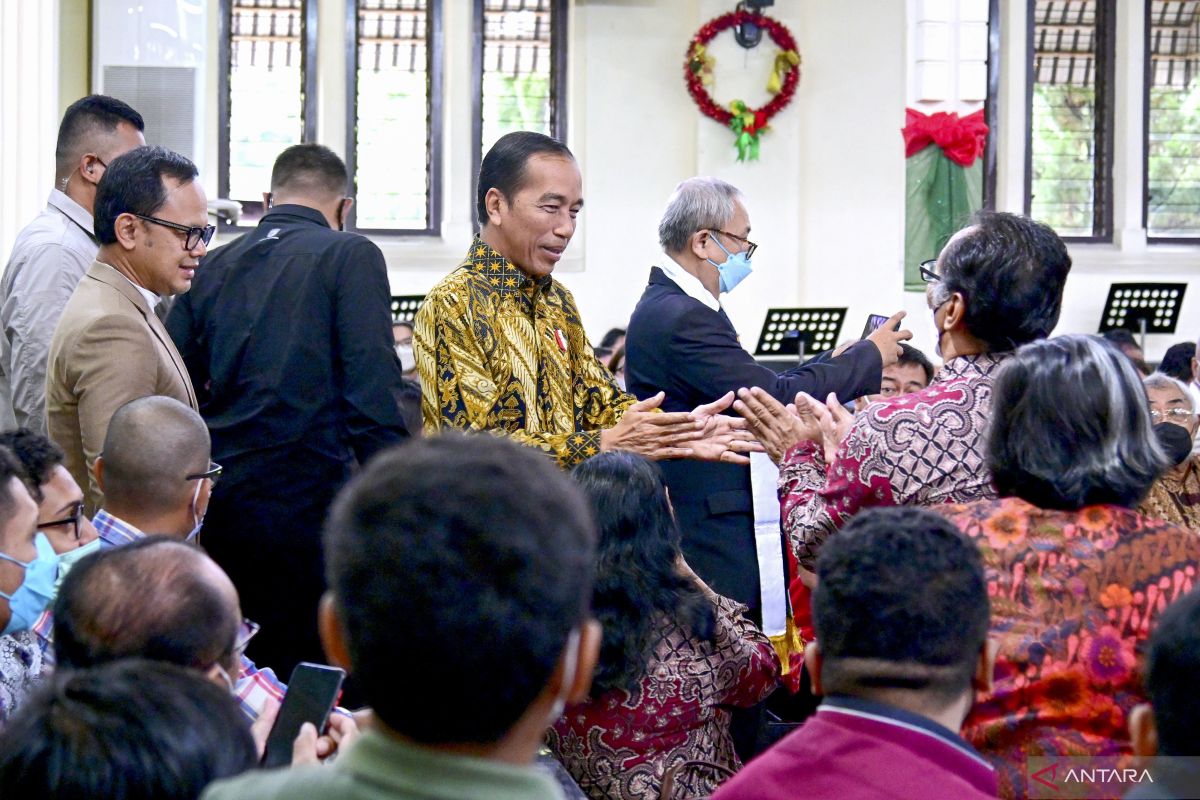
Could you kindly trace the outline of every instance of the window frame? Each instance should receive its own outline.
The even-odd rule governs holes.
[[[999,128],[1000,124],[999,103],[1001,72],[1001,36],[1002,28],[1000,0],[989,0],[988,9],[988,34],[986,80],[986,96],[984,102],[984,116],[988,129],[983,156],[983,193],[981,207],[992,212],[996,209]]]
[[[1094,69],[1097,77],[1095,111],[1097,121],[1094,141],[1096,152],[1093,175],[1094,204],[1092,218],[1092,234],[1085,236],[1060,236],[1066,243],[1112,243],[1114,239],[1114,194],[1115,120],[1116,0],[1096,0],[1096,48]],[[1037,17],[1035,0],[1026,0],[1026,56],[1024,214],[1030,215],[1032,207],[1032,185],[1033,97],[1036,80],[1035,62]]]
[[[444,80],[443,60],[444,34],[442,0],[427,0],[426,72],[429,84],[426,106],[427,120],[427,144],[426,227],[406,229],[361,228],[357,226],[357,164],[358,74],[359,0],[345,0],[345,53],[346,73],[345,94],[346,165],[350,183],[350,197],[355,199],[344,221],[345,229],[372,237],[440,237],[442,228],[442,203]]]
[[[218,79],[217,94],[218,116],[217,170],[218,176],[217,195],[221,198],[234,199],[243,204],[243,211],[249,211],[251,216],[257,215],[254,224],[245,224],[239,221],[236,225],[223,220],[218,221],[218,231],[244,231],[253,229],[266,210],[261,200],[229,198],[231,145],[230,140],[232,33],[232,19],[235,0],[219,0],[217,28],[218,54]],[[317,65],[317,24],[318,0],[301,0],[300,21],[301,29],[300,64],[303,93],[301,98],[302,142],[317,141],[318,74]],[[264,186],[263,191],[269,191],[270,186]]]
[[[1153,25],[1152,0],[1143,0],[1144,10],[1143,77],[1142,154],[1142,227],[1148,245],[1182,245],[1195,246],[1200,245],[1200,233],[1193,237],[1173,236],[1153,236],[1149,230],[1150,167],[1149,160],[1150,130],[1150,97],[1154,79],[1152,43],[1152,29]]]
[[[550,47],[551,51],[551,72],[550,135],[566,145],[568,129],[568,52],[570,0],[549,0],[551,11]],[[476,232],[480,227],[477,211],[477,180],[482,161],[483,109],[483,77],[485,0],[473,0],[472,45],[472,177],[470,197],[470,217]]]

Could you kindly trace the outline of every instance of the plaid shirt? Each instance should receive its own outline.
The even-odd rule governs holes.
[[[242,654],[234,692],[242,711],[252,720],[256,719],[268,698],[281,702],[286,691],[286,685],[279,681],[272,669],[258,669],[252,661]],[[135,527],[101,509],[97,512],[92,521],[99,534],[102,550],[132,543],[147,535]],[[43,645],[44,656],[49,663],[53,663],[52,633],[52,621],[48,610],[33,628]],[[238,641],[248,638],[247,624],[243,622]]]

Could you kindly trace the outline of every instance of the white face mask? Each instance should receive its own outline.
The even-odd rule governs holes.
[[[578,657],[578,651],[581,635],[580,628],[573,628],[568,635],[564,660],[563,677],[560,693],[555,699],[549,717],[549,724],[554,724],[561,716],[566,706],[566,702],[575,680]]]
[[[415,368],[415,357],[412,344],[395,344],[395,350],[396,354],[400,361],[402,371],[408,372]]]

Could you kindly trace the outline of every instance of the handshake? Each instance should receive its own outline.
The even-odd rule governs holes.
[[[666,396],[661,392],[629,407],[616,426],[601,432],[601,450],[626,450],[657,460],[686,458],[695,460],[747,465],[750,453],[765,452],[777,465],[793,446],[803,441],[814,441],[823,445],[826,457],[830,461],[852,424],[853,417],[832,393],[823,403],[802,392],[797,394],[793,403],[785,405],[761,387],[750,387],[728,392],[713,402],[698,406],[690,412],[663,413],[658,410]],[[879,348],[883,368],[895,364],[901,352],[900,342],[911,337],[911,332],[899,328],[905,312],[898,312],[866,339]],[[724,414],[731,407],[740,417]]]

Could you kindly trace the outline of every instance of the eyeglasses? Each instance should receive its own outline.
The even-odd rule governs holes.
[[[748,259],[753,257],[758,245],[746,238],[722,230],[712,229],[711,232],[721,234],[744,244],[747,248],[745,252]]]
[[[1170,408],[1165,411],[1152,410],[1149,412],[1152,420],[1157,422],[1189,419],[1194,416],[1194,412],[1184,408]]]
[[[40,529],[68,525],[72,526],[73,536],[77,542],[80,538],[80,521],[83,515],[83,510],[84,506],[83,502],[74,504],[72,514],[62,519],[49,521],[38,526]]]
[[[934,282],[941,281],[942,277],[935,271],[937,264],[937,258],[921,262],[919,266],[920,274],[921,278],[927,282]]]
[[[135,213],[132,215],[148,222],[160,225],[186,234],[185,239],[185,250],[191,251],[195,249],[202,240],[207,247],[216,229],[212,224],[201,227],[188,226],[154,217]]]
[[[240,659],[244,654],[253,637],[259,632],[260,626],[256,623],[248,619],[243,618],[235,641],[233,652]]]
[[[206,479],[215,485],[219,479],[223,472],[223,467],[216,463],[210,461],[208,470],[204,472],[185,476],[185,480],[201,480]]]

